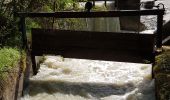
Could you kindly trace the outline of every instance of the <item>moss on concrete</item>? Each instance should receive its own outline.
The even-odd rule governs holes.
[[[164,49],[165,51],[161,53],[161,54],[156,57],[156,63],[154,67],[155,78],[156,82],[155,80],[156,84],[155,82],[156,86],[156,91],[158,100],[170,100],[170,49]]]

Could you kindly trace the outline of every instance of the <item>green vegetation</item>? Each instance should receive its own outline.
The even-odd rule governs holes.
[[[169,96],[170,92],[170,50],[167,50],[165,51],[156,57],[156,63],[154,67],[154,71],[156,83],[155,82],[156,86],[156,90],[158,97],[159,100],[169,100],[170,98],[170,94]]]
[[[3,48],[1,49],[0,50],[0,72],[3,71],[1,72],[5,71],[9,71],[7,70],[14,68],[12,67],[16,67],[19,62],[20,58],[21,58],[20,53],[17,49],[7,48]]]
[[[14,17],[13,9],[13,5],[12,1],[7,2],[7,0],[1,0],[0,3],[0,47],[6,46],[15,47],[20,47],[21,45],[21,35],[18,30],[17,18],[16,20]]]
[[[0,99],[6,100],[7,99],[2,99],[4,98],[9,95],[10,95],[11,92],[14,91],[15,87],[16,80],[18,76],[18,71],[20,66],[23,66],[20,63],[21,56],[19,51],[17,51],[19,50],[15,48],[3,47],[5,48],[0,48],[0,95],[4,95],[2,96],[4,97]],[[9,93],[8,91],[9,89]]]
[[[1,48],[0,51],[0,81],[1,79],[0,84],[0,91],[2,91],[7,87],[8,81],[10,78],[14,78],[14,80],[16,76],[17,77],[17,75],[16,75],[18,70],[18,68],[17,68],[20,62],[20,57],[21,59],[20,52],[19,53],[18,49],[8,48]]]
[[[157,73],[169,73],[170,75],[170,51],[166,51],[156,57],[156,64],[154,68],[154,72]]]

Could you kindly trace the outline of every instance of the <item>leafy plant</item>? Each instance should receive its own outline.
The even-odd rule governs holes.
[[[20,53],[17,49],[7,48],[3,48],[1,49],[0,50],[0,73],[2,71],[6,71],[16,66],[17,65],[19,60],[21,56],[20,57]]]

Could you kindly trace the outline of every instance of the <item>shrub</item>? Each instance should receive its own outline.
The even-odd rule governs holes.
[[[21,56],[19,51],[17,49],[7,48],[3,48],[1,49],[0,50],[0,72],[5,71],[7,71],[11,69],[17,65],[19,60],[20,60]]]

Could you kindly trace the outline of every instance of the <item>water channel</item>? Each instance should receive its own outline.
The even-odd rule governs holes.
[[[144,64],[134,63],[120,62],[100,61],[94,60],[72,59],[64,58],[60,56],[45,56],[45,61],[40,65],[39,73],[35,76],[31,77],[28,89],[24,93],[24,97],[20,100],[155,100],[155,91],[154,80],[151,75],[152,71],[152,67],[151,64]],[[113,30],[119,31],[120,27]],[[96,29],[87,29],[91,31]],[[92,26],[94,26],[94,24],[89,24]],[[114,18],[109,20],[115,20]],[[158,1],[163,2],[163,0]]]
[[[155,100],[154,91],[154,81],[151,77],[151,70],[152,68],[150,64],[143,64],[115,62],[90,60],[74,59],[63,58],[59,56],[46,56],[46,60],[42,63],[38,74],[30,78],[30,83],[29,87],[27,91],[25,91],[25,96],[21,100]]]

